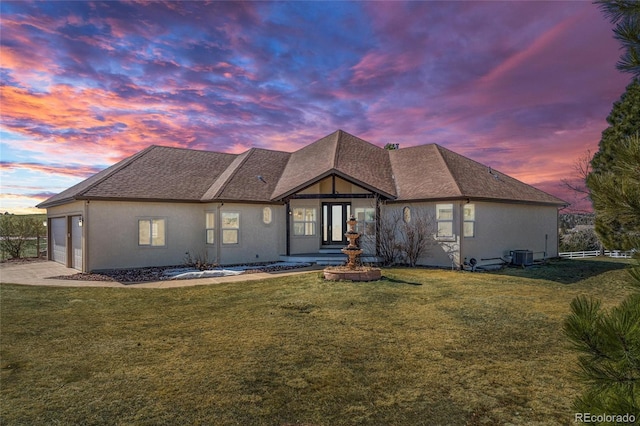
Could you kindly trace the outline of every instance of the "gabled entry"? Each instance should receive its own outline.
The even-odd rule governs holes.
[[[344,246],[347,242],[346,238],[344,235],[346,231],[346,223],[351,213],[351,203],[341,202],[328,202],[322,204],[322,245],[328,246],[335,245]]]

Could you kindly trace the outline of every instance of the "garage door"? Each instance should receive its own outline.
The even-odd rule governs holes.
[[[50,233],[52,241],[51,240],[52,260],[53,260],[66,266],[67,251],[66,247],[67,225],[67,218],[55,218],[50,220],[50,227],[51,225]]]
[[[80,225],[80,216],[72,216],[71,221],[71,247],[72,259],[71,267],[82,271],[82,228]]]

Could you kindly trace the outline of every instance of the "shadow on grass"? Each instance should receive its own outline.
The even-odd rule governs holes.
[[[424,285],[422,283],[414,282],[393,278],[386,276],[382,276],[381,281],[385,281],[396,284],[404,284],[416,286],[420,286]]]
[[[593,258],[589,259],[564,259],[552,260],[545,264],[522,268],[513,267],[490,273],[492,274],[514,276],[525,278],[545,280],[566,284],[573,284],[602,274],[607,272],[626,268],[630,265],[632,261],[626,259]]]

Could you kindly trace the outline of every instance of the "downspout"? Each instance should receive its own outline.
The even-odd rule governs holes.
[[[89,228],[91,223],[89,217],[90,201],[86,200],[84,205],[83,220],[84,224],[82,232],[83,233],[81,246],[83,259],[82,258],[83,265],[82,272],[86,273],[90,272],[89,255]]]
[[[52,251],[53,247],[52,242],[51,222],[52,222],[50,217],[49,216],[49,210],[47,210],[47,242],[47,258],[48,262],[53,260],[53,255]]]
[[[545,242],[544,257],[543,257],[545,261],[547,259],[548,249],[548,234],[545,233]]]
[[[463,253],[464,228],[464,205],[467,204],[463,201],[459,201],[458,219],[458,223],[459,227],[458,231],[459,245],[458,268],[463,269],[464,260]]]
[[[286,237],[286,256],[290,256],[290,203],[289,199],[287,199],[285,205],[285,225],[286,231],[285,229]]]
[[[73,217],[73,211],[72,213],[68,213],[64,216],[66,223],[66,236],[65,243],[66,257],[65,268],[73,268],[73,249],[72,245]]]
[[[375,197],[375,252],[376,258],[380,258],[380,240],[379,236],[381,225],[381,209],[379,193],[378,195],[376,192]]]
[[[215,227],[216,231],[216,235],[215,240],[216,244],[216,262],[221,265],[221,241],[222,237],[221,208],[225,203],[219,203],[216,210],[216,217],[215,219],[217,226]]]

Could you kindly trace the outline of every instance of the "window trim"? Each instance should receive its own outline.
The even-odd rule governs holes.
[[[318,208],[314,206],[302,206],[300,207],[294,207],[292,210],[292,235],[295,237],[314,237],[318,235],[317,227],[318,212]],[[303,210],[303,215],[302,213],[303,220],[296,220],[295,215],[295,210]],[[304,234],[296,233],[296,224],[303,224]],[[306,220],[307,210],[313,210],[314,220]],[[308,225],[312,225],[313,233],[307,233]]]
[[[239,211],[221,211],[221,217],[220,221],[221,221],[220,227],[221,231],[221,241],[222,245],[232,246],[235,245],[239,245],[240,243],[241,216]],[[237,227],[225,227],[224,222],[224,216],[227,214],[233,214],[237,215],[238,221]],[[235,231],[236,235],[236,241],[232,243],[226,242],[224,237],[225,231]]]
[[[215,225],[216,219],[216,212],[212,211],[205,211],[205,245],[215,245],[217,240],[215,231],[216,229]],[[209,227],[208,220],[209,215],[211,214],[213,227]],[[213,236],[211,242],[209,240],[209,235]]]
[[[167,219],[164,217],[141,217],[137,219],[138,225],[138,234],[137,232],[138,247],[145,248],[162,248],[167,246]],[[154,240],[158,240],[158,236],[154,237],[153,232],[153,228],[154,222],[162,222],[162,244],[154,244]],[[141,243],[141,226],[143,222],[147,222],[149,227],[148,231],[149,233],[149,243]]]
[[[454,203],[437,203],[436,206],[436,238],[443,240],[450,240],[455,238],[455,233],[453,224],[454,222]],[[444,224],[449,223],[451,230],[451,234],[441,235],[440,230],[441,229],[440,224]],[[451,218],[443,219],[445,218],[440,218],[440,210],[451,210]]]
[[[362,237],[370,237],[374,238],[376,235],[375,229],[376,227],[376,209],[373,207],[357,207],[352,210],[354,210],[354,214],[358,222],[356,226],[356,231],[360,233]],[[367,220],[367,211],[373,211],[373,220]],[[361,211],[365,219],[361,221],[358,218],[359,211]],[[372,227],[374,232],[370,233],[366,229],[370,229]]]
[[[474,238],[476,235],[475,228],[475,204],[471,203],[463,205],[463,238]],[[469,206],[472,214],[472,219],[467,219],[465,213],[465,212]],[[471,235],[467,235],[467,230],[466,225],[471,224]]]

